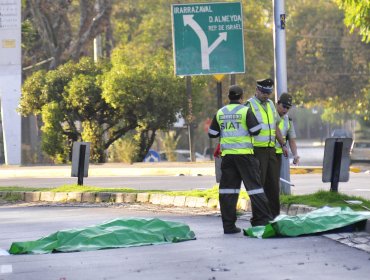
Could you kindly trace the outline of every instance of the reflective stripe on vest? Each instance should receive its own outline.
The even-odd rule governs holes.
[[[248,100],[255,115],[259,123],[261,124],[262,128],[258,136],[254,136],[254,147],[274,147],[276,138],[276,125],[275,120],[276,110],[274,105],[272,101],[270,100],[266,103],[267,111],[260,103],[255,96]]]
[[[220,143],[222,154],[222,156],[229,154],[253,154],[253,148],[252,139],[249,134],[248,129],[246,123],[246,119],[248,108],[243,105],[239,104],[229,104],[220,109],[217,113],[216,117],[220,127],[220,136],[221,138]]]
[[[282,117],[279,123],[279,128],[281,132],[283,139],[284,143],[285,143],[289,128],[290,128],[290,124],[288,115],[284,115],[283,119]],[[275,144],[276,152],[278,154],[282,154],[283,152],[282,148],[279,142],[277,140]]]

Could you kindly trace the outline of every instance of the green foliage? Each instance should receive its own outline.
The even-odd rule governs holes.
[[[30,51],[34,45],[35,42],[37,38],[37,30],[35,30],[35,28],[32,24],[32,22],[28,19],[27,19],[22,22],[21,31],[22,29],[22,46],[23,50],[25,50]]]
[[[22,95],[19,107],[19,110],[22,115],[25,116],[32,114],[40,114],[42,106],[47,102],[44,88],[46,83],[46,72],[41,70],[36,72],[31,76],[26,79],[22,87]]]
[[[177,136],[175,131],[170,131],[166,132],[163,132],[160,138],[161,139],[161,143],[163,147],[163,150],[166,154],[168,161],[175,162],[173,161],[177,161],[177,155],[173,152],[177,149],[176,148],[181,136],[179,135]]]
[[[127,188],[101,188],[93,186],[83,186],[75,184],[71,184],[73,185],[63,185],[59,187],[55,188],[50,191],[55,192],[118,192],[133,193],[142,192],[133,189]]]
[[[146,45],[135,46],[128,45],[115,50],[112,56],[112,60],[113,68],[104,76],[103,89],[103,97],[113,108],[129,119],[135,118],[137,123],[136,128],[137,135],[136,136],[140,147],[138,160],[142,161],[154,141],[156,133],[159,129],[166,130],[176,121],[176,114],[183,111],[185,96],[185,84],[183,80],[173,75],[173,65],[169,58],[172,55],[168,52],[160,49],[154,54],[147,52],[150,46]]]
[[[212,188],[204,190],[199,190],[181,191],[177,191],[165,192],[165,194],[173,196],[185,196],[198,197],[202,197],[206,198],[207,202],[210,199],[219,199],[219,186],[215,184]],[[245,199],[249,200],[249,196],[245,190],[241,190],[239,197],[239,199]]]
[[[23,197],[22,198],[22,194],[17,191],[18,192],[10,192],[5,194],[5,196],[2,196],[2,199],[6,201],[11,202],[21,201]]]
[[[93,162],[97,162],[100,163],[105,162],[105,154],[104,131],[102,126],[97,121],[93,120],[89,121],[86,121],[82,122],[82,127],[81,138],[85,140],[83,141],[90,142],[91,144],[90,151],[91,153],[90,158]]]
[[[70,146],[68,145],[68,141],[67,137],[63,133],[63,112],[59,106],[57,102],[54,101],[43,106],[41,115],[43,120],[44,124],[42,128],[43,135],[42,140],[42,148],[47,154],[51,156],[55,163],[66,163],[68,159],[68,155],[70,151]]]
[[[109,160],[115,162],[122,162],[132,164],[136,160],[138,153],[138,151],[139,147],[137,142],[133,137],[132,132],[126,135],[112,144],[108,151],[109,156]]]
[[[333,2],[321,0],[315,2],[302,0],[288,1],[286,5],[289,15],[287,26],[287,43],[288,87],[295,98],[295,103],[304,104],[308,107],[318,105],[326,109],[323,116],[326,120],[339,122],[356,117],[367,118],[370,105],[368,97],[370,80],[368,59],[370,50],[368,45],[364,44],[358,36],[349,34],[342,22],[344,17]],[[335,117],[331,114],[336,111]]]
[[[357,27],[358,28],[364,42],[369,43],[370,41],[370,0],[334,0],[345,13],[345,17],[344,22],[350,29],[352,33]]]
[[[245,88],[246,97],[250,97],[254,95],[255,91],[255,80],[269,77],[274,78],[274,59],[273,36],[273,27],[272,23],[273,19],[272,6],[272,2],[268,0],[260,0],[256,1],[244,0],[242,2],[244,15],[245,47],[246,67],[246,71],[245,75],[240,75],[240,78],[237,82]]]
[[[47,72],[39,71],[30,76],[25,82],[22,89],[23,93],[20,103],[20,112],[24,115],[34,114],[36,115],[41,114],[43,123],[42,129],[42,148],[56,163],[69,162],[72,143],[75,141],[82,141],[91,142],[91,159],[95,162],[104,162],[104,151],[107,145],[103,140],[104,128],[104,124],[113,128],[119,118],[114,109],[107,104],[102,98],[101,93],[101,82],[100,77],[110,66],[103,64],[95,64],[91,59],[83,58],[77,63],[70,62],[60,66],[55,70]]]

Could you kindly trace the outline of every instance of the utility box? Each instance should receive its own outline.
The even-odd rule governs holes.
[[[331,191],[338,191],[338,182],[348,182],[349,178],[350,160],[350,153],[353,141],[352,138],[327,138],[325,142],[324,157],[323,163],[322,182],[331,182]]]
[[[90,154],[90,143],[88,142],[75,142],[73,143],[72,154],[72,166],[71,177],[79,177],[79,182],[80,178],[87,177],[88,177],[89,158]]]

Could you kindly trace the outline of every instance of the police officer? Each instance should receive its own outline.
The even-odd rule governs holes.
[[[289,146],[293,155],[293,164],[298,165],[300,157],[298,155],[297,151],[296,138],[296,134],[292,120],[289,117],[287,113],[292,106],[292,96],[287,93],[282,93],[277,103],[276,108],[278,113],[280,117],[279,128],[281,132],[283,139],[285,143],[289,142]],[[279,165],[281,167],[281,158],[283,151],[281,145],[276,141],[276,153],[278,157]]]
[[[251,98],[247,101],[246,106],[251,108],[259,123],[262,127],[260,132],[254,139],[254,153],[260,164],[260,175],[262,184],[267,197],[268,198],[271,211],[274,218],[280,214],[280,187],[279,183],[280,175],[280,167],[275,150],[275,142],[278,141],[282,147],[283,154],[287,156],[288,152],[285,143],[277,126],[280,120],[276,111],[275,105],[269,98],[273,90],[274,80],[267,78],[269,79],[258,80],[256,84],[256,91],[255,96]]]
[[[219,200],[224,232],[226,234],[238,233],[242,230],[235,225],[237,219],[236,212],[236,208],[242,180],[250,197],[252,209],[252,217],[251,222],[252,226],[263,225],[267,224],[272,218],[267,199],[260,181],[258,162],[253,154],[252,136],[259,133],[261,126],[250,109],[242,105],[243,91],[239,86],[234,85],[229,88],[228,96],[230,103],[218,110],[212,121],[208,131],[209,137],[213,138],[220,137],[220,141],[222,156],[221,168],[222,172],[219,188]]]

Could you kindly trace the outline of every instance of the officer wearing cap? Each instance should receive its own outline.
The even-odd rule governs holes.
[[[278,127],[279,122],[279,118],[273,102],[269,98],[273,90],[274,83],[272,79],[268,78],[269,79],[257,80],[256,85],[256,91],[255,96],[249,99],[246,104],[247,107],[251,108],[261,126],[261,130],[259,134],[254,137],[254,153],[260,163],[260,172],[261,182],[264,188],[274,218],[280,214],[280,183],[280,167],[275,150],[275,144],[277,140],[282,147],[282,152],[286,157],[288,153],[284,140]]]
[[[261,131],[261,126],[252,112],[249,108],[241,104],[243,97],[243,90],[238,86],[234,85],[229,88],[228,96],[230,103],[217,111],[208,130],[208,134],[210,138],[220,137],[220,143],[222,155],[221,169],[222,173],[219,188],[219,200],[224,232],[226,234],[238,233],[242,230],[235,225],[237,219],[236,212],[236,208],[242,180],[250,197],[252,208],[252,215],[251,224],[255,226],[267,224],[272,218],[267,199],[260,181],[258,161],[254,155],[253,148],[253,135],[257,135]]]
[[[289,143],[289,146],[293,155],[293,164],[298,165],[300,157],[298,155],[297,151],[297,147],[295,139],[296,139],[296,134],[292,120],[289,117],[287,113],[292,106],[293,105],[292,100],[293,99],[291,95],[287,93],[282,93],[277,103],[276,108],[278,113],[280,117],[279,128],[281,132],[284,142]],[[279,165],[281,167],[281,156],[283,152],[281,145],[276,141],[276,153],[278,157]]]

